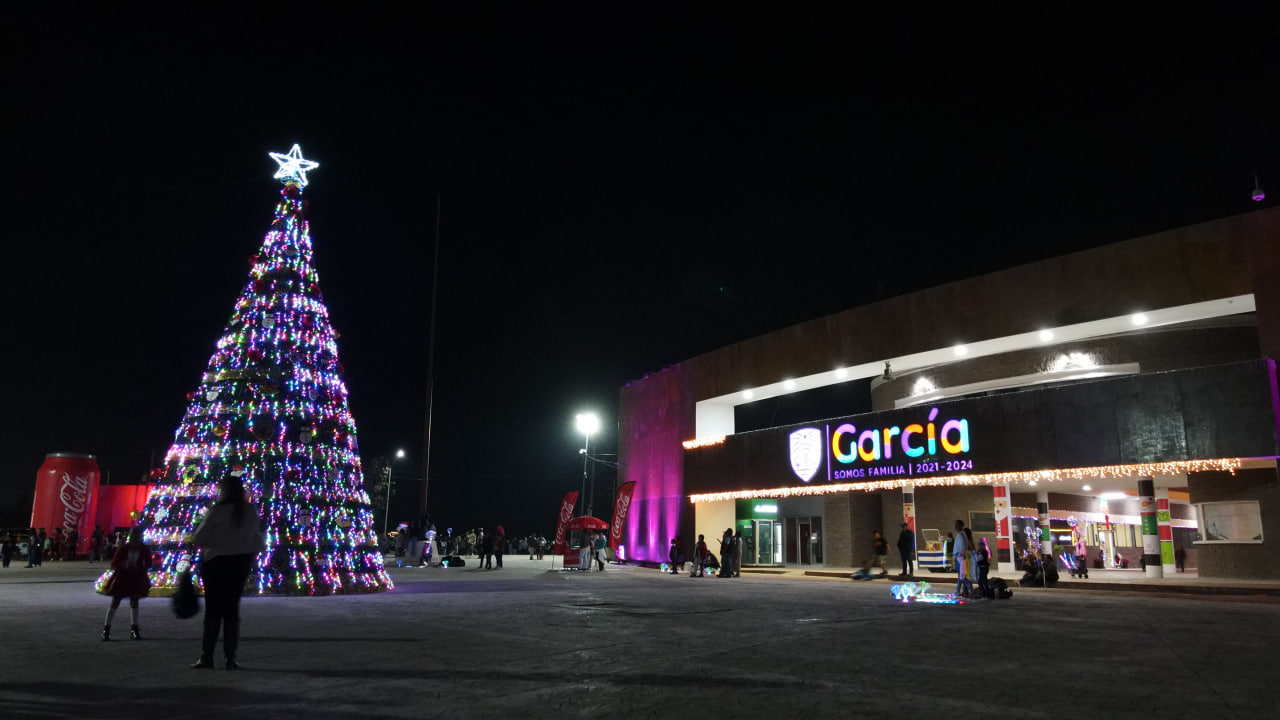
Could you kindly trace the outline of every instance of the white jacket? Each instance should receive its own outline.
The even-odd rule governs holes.
[[[240,524],[236,526],[233,519],[234,506],[229,503],[218,503],[210,509],[194,532],[192,538],[193,543],[201,549],[202,560],[207,561],[221,555],[257,554],[266,548],[265,538],[260,528],[261,523],[258,508],[251,503]]]

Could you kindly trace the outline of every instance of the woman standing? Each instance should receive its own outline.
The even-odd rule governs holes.
[[[265,540],[261,530],[258,510],[246,497],[242,482],[238,477],[226,475],[219,482],[221,495],[219,500],[206,514],[192,536],[193,543],[201,549],[201,570],[206,600],[201,656],[191,667],[201,669],[213,667],[213,654],[221,628],[223,631],[223,646],[227,670],[237,669],[236,655],[240,628],[239,606],[242,593],[257,554],[265,549]]]
[[[991,552],[988,542],[986,538],[982,538],[976,547],[976,553],[977,559],[976,563],[978,584],[978,592],[980,597],[985,598],[994,598],[994,592],[988,582]]]
[[[130,635],[133,640],[141,640],[138,622],[139,600],[149,594],[149,571],[152,562],[150,548],[142,541],[142,527],[135,525],[130,532],[128,541],[117,550],[111,562],[113,574],[103,590],[113,598],[107,613],[101,636],[102,641],[109,641],[111,624],[115,613],[123,598],[128,597],[130,602],[131,631]]]

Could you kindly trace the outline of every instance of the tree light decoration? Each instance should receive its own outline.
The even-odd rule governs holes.
[[[299,144],[294,144],[289,153],[285,154],[272,152],[268,155],[280,165],[273,178],[284,180],[286,183],[295,181],[299,186],[304,188],[308,183],[306,172],[319,167],[318,163],[302,158]]]
[[[1127,477],[1149,477],[1153,475],[1214,471],[1226,471],[1233,474],[1243,466],[1243,460],[1236,458],[1180,461],[1017,472],[995,473],[922,478],[916,477],[853,483],[836,483],[821,485],[697,494],[688,496],[691,503],[714,502],[726,500],[812,496],[857,491],[875,491],[896,490],[908,485],[919,487],[939,487],[996,485],[1026,483],[1033,484],[1038,481],[1052,482],[1090,478]]]
[[[256,593],[317,595],[384,591],[394,587],[384,569],[358,454],[357,437],[333,330],[312,263],[312,246],[302,193],[306,172],[317,164],[302,159],[297,144],[288,156],[271,154],[282,166],[276,176],[286,178],[271,226],[258,253],[250,259],[250,274],[196,389],[187,395],[188,405],[163,464],[151,472],[155,486],[138,520],[155,555],[151,579],[157,595],[173,591],[181,563],[192,561],[193,579],[201,588],[199,556],[187,538],[218,497],[217,481],[225,475],[239,477],[261,514],[268,548],[259,555],[249,582]],[[110,571],[98,579],[99,592],[110,577]]]

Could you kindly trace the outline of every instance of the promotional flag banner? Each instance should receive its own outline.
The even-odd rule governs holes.
[[[565,547],[565,537],[567,524],[572,517],[573,509],[576,503],[579,493],[578,491],[570,491],[564,497],[560,509],[556,532],[554,537],[553,554],[563,554]]]
[[[623,484],[618,490],[615,500],[612,524],[611,524],[608,542],[610,548],[616,551],[618,546],[621,542],[625,524],[636,482],[632,481]]]

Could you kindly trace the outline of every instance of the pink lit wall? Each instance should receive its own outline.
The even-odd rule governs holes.
[[[630,384],[621,390],[619,412],[623,431],[619,439],[620,482],[633,481],[637,483],[623,541],[627,559],[660,563],[666,561],[671,538],[682,531],[682,520],[689,526],[683,530],[687,550],[692,540],[692,508],[684,494],[682,442],[693,437],[695,430],[695,402],[688,371],[679,366],[674,366]]]

